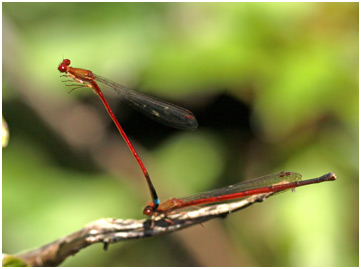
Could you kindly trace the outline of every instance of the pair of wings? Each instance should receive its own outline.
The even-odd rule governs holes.
[[[111,81],[100,76],[94,74],[96,81],[99,82],[115,91],[121,95],[127,102],[132,107],[145,115],[153,120],[157,122],[174,128],[193,131],[198,128],[198,123],[195,117],[192,112],[188,110],[178,106],[142,93],[137,92],[127,88],[117,83]]]

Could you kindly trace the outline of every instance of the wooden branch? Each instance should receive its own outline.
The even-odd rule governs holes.
[[[131,219],[126,220],[107,218],[95,221],[87,225],[82,229],[63,238],[34,250],[16,255],[3,255],[3,265],[19,264],[22,262],[30,266],[56,266],[62,263],[68,257],[75,254],[82,249],[94,243],[104,243],[104,251],[108,248],[109,244],[124,240],[134,239],[155,236],[176,231],[219,217],[224,218],[229,214],[245,208],[257,202],[261,202],[280,191],[254,195],[238,201],[210,205],[199,208],[194,207],[186,211],[169,213],[166,217],[162,215],[148,219],[135,220]],[[318,178],[301,181],[297,184],[300,186],[328,181],[332,181],[336,179],[335,173],[328,173]]]
[[[12,256],[20,259],[29,266],[55,266],[59,265],[68,257],[75,254],[82,249],[95,243],[103,243],[105,251],[108,248],[109,244],[124,240],[134,239],[155,236],[180,230],[219,217],[224,218],[229,214],[245,208],[257,202],[261,202],[276,192],[251,196],[239,201],[229,203],[213,205],[195,209],[185,212],[181,212],[170,214],[165,218],[161,216],[155,217],[153,220],[147,219],[136,220],[132,219],[120,219],[104,218],[90,223],[80,230],[39,248],[31,251],[18,254]]]

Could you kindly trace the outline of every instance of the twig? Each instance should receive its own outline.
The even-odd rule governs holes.
[[[14,264],[21,261],[30,266],[56,266],[62,263],[68,257],[75,254],[82,249],[94,243],[103,243],[105,251],[108,248],[109,244],[124,240],[142,238],[155,236],[180,230],[190,226],[202,223],[211,219],[219,217],[224,218],[229,214],[247,207],[257,202],[262,202],[267,198],[279,192],[280,191],[250,196],[242,200],[237,201],[211,205],[199,208],[195,208],[184,212],[170,212],[166,217],[161,215],[150,219],[135,220],[131,219],[126,220],[120,219],[105,218],[93,222],[87,225],[82,229],[63,238],[41,247],[38,249],[12,256],[8,255],[3,257],[3,263]],[[298,186],[336,180],[336,175],[333,173],[329,173],[317,178],[308,180],[300,181]]]
[[[230,203],[213,205],[195,209],[190,211],[171,214],[166,217],[159,216],[153,219],[140,219],[142,220],[104,218],[90,223],[80,230],[44,246],[28,252],[21,253],[15,256],[21,259],[30,266],[55,266],[59,265],[68,257],[75,254],[82,249],[96,243],[103,243],[105,251],[108,248],[109,244],[124,240],[151,237],[180,230],[190,226],[196,225],[218,217],[224,218],[231,213],[245,208],[257,202],[261,202],[276,192],[259,195],[254,195],[240,201]]]

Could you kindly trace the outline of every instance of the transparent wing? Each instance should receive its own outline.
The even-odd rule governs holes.
[[[192,112],[188,110],[173,104],[158,99],[145,94],[134,91],[114,82],[96,75],[95,76],[96,80],[112,89],[120,94],[132,107],[145,115],[153,120],[165,125],[175,128],[179,129],[190,130],[194,130],[198,127],[198,123],[195,117]]]
[[[280,172],[260,177],[252,180],[246,181],[225,187],[214,190],[201,193],[183,198],[179,199],[185,202],[204,199],[221,196],[229,195],[233,194],[247,191],[255,189],[259,189],[281,184],[288,183],[296,182],[301,180],[302,176],[301,174],[294,172]]]

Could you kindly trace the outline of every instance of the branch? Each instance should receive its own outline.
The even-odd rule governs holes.
[[[103,243],[105,251],[110,244],[125,240],[142,238],[155,236],[180,230],[219,217],[224,218],[229,214],[245,208],[257,202],[261,202],[267,198],[275,194],[275,192],[258,195],[254,195],[242,200],[234,202],[207,206],[185,212],[181,212],[170,214],[165,218],[161,216],[155,217],[153,220],[147,219],[136,220],[132,219],[118,219],[108,218],[100,219],[90,223],[80,230],[51,243],[31,251],[18,254],[10,257],[19,258],[29,266],[55,266],[59,265],[68,257],[75,254],[82,249],[96,243]]]
[[[82,229],[63,238],[41,247],[38,249],[12,256],[8,255],[3,255],[3,265],[18,264],[22,262],[30,266],[56,266],[62,263],[68,257],[75,254],[82,249],[94,243],[104,243],[104,251],[108,248],[109,244],[124,240],[135,239],[155,236],[180,230],[218,217],[225,218],[229,214],[245,208],[257,202],[262,202],[267,198],[282,191],[275,191],[273,192],[253,195],[238,201],[209,205],[204,207],[191,209],[185,212],[170,212],[166,217],[161,215],[150,219],[135,220],[131,219],[126,220],[107,218],[95,221],[87,225]],[[329,173],[317,178],[296,182],[298,187],[311,184],[320,183],[326,181],[332,181],[336,179],[335,173]]]

